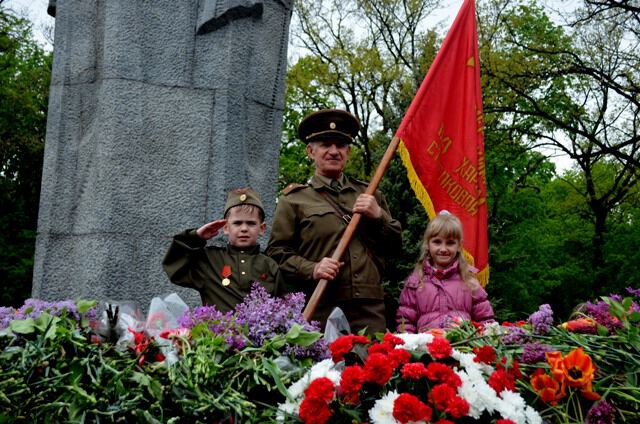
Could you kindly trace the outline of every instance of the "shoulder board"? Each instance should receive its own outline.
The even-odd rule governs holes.
[[[285,196],[291,193],[299,190],[308,186],[305,184],[299,184],[291,183],[293,184],[289,184],[283,191],[283,193]]]

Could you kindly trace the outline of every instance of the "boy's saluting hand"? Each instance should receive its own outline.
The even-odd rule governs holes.
[[[220,229],[223,228],[227,221],[226,219],[219,219],[221,220],[216,220],[206,224],[197,229],[197,235],[204,240],[208,240],[214,237],[218,234]]]

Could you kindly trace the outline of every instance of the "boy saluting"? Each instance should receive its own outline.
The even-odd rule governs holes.
[[[250,291],[254,281],[260,282],[270,294],[280,295],[283,287],[281,283],[277,263],[269,257],[261,253],[257,240],[266,230],[262,203],[256,192],[248,188],[229,191],[224,213],[224,219],[213,221],[197,229],[190,229],[175,235],[163,261],[163,267],[170,280],[177,285],[197,289],[200,293],[203,304],[216,306],[218,310],[225,312],[234,308]],[[206,246],[206,241],[217,235],[222,228],[229,241],[225,247]]]

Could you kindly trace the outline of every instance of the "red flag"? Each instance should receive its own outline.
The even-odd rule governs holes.
[[[431,218],[439,211],[445,209],[459,217],[463,224],[464,247],[466,256],[470,263],[480,270],[478,277],[483,285],[487,283],[489,274],[488,259],[488,245],[483,120],[476,24],[474,0],[465,0],[452,25],[447,36],[408,110],[396,134],[400,139],[399,152],[407,170],[412,187]]]

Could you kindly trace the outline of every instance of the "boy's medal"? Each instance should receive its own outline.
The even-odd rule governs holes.
[[[231,267],[228,265],[224,265],[223,270],[222,268],[221,276],[223,277],[222,281],[222,285],[226,287],[227,286],[231,283],[230,279],[227,277],[231,276]]]

